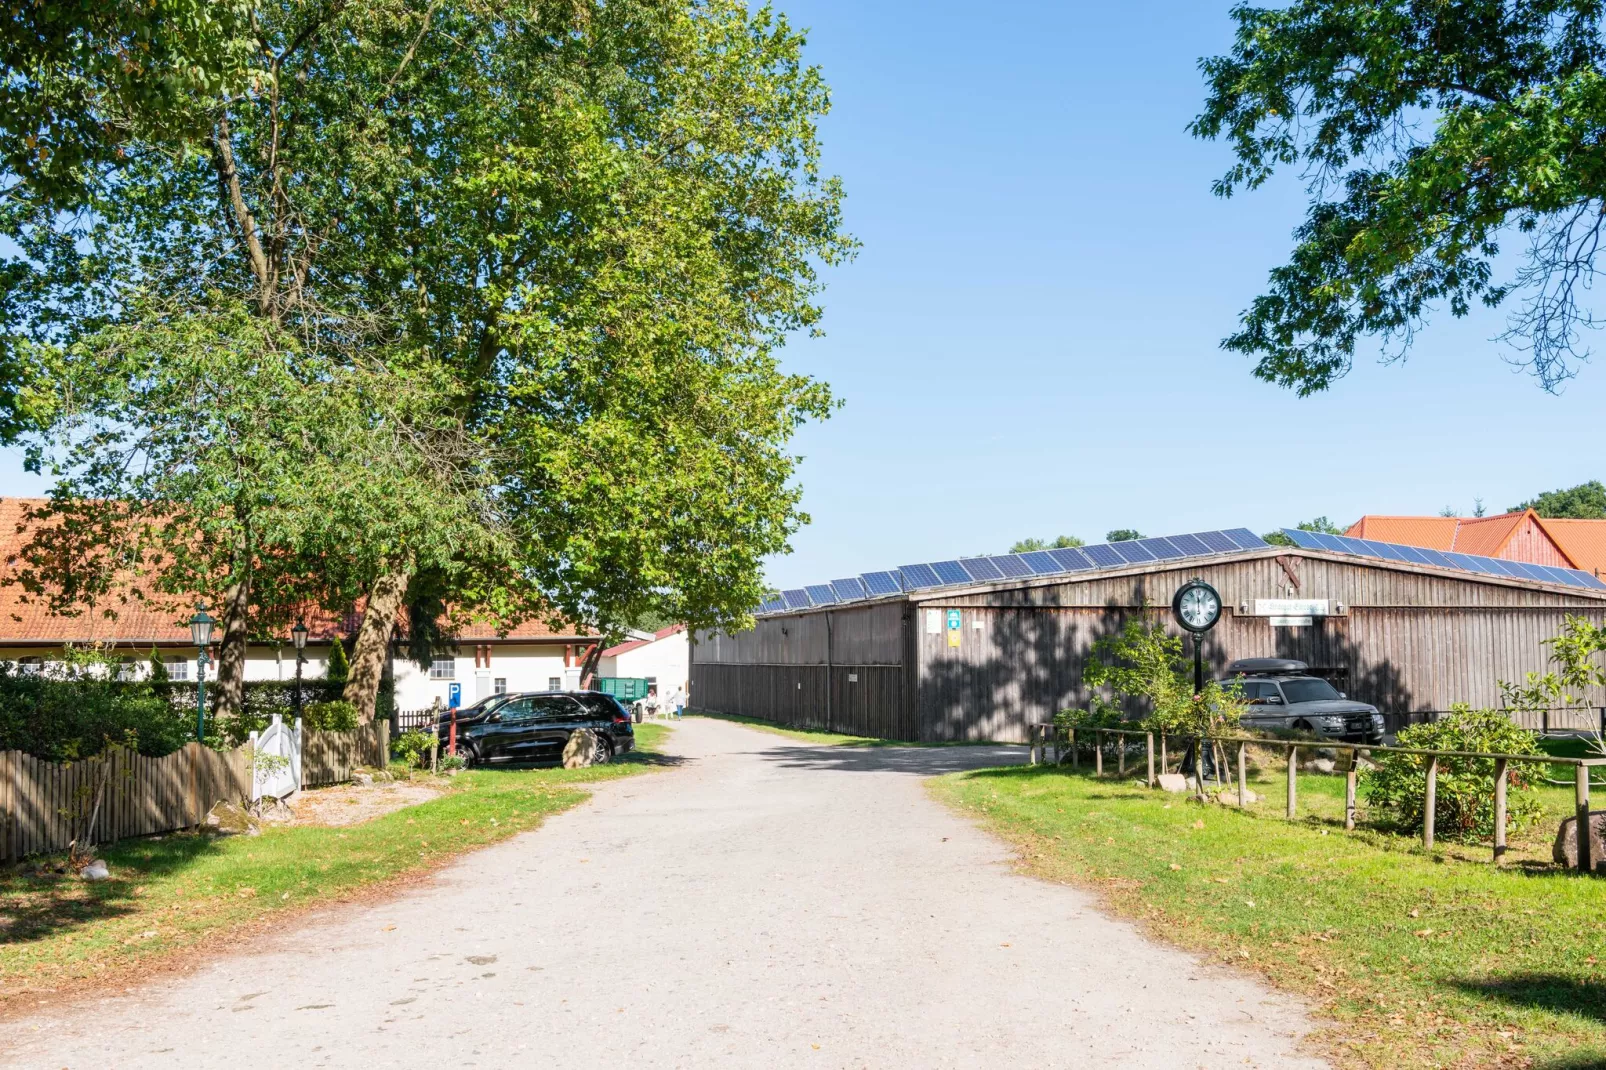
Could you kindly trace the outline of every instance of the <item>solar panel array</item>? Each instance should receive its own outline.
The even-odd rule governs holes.
[[[1584,571],[1376,541],[1293,529],[1284,529],[1283,533],[1301,547],[1372,558],[1426,565],[1459,571],[1530,580],[1597,590],[1606,589],[1606,584],[1590,573]]]
[[[1263,548],[1269,544],[1245,528],[1227,530],[1022,553],[912,564],[787,591],[765,601],[754,613],[761,615],[850,602],[936,588],[1068,574],[1101,569],[1123,568],[1145,563],[1164,562]]]

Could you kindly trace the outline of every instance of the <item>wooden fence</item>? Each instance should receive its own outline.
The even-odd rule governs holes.
[[[215,803],[222,800],[244,801],[250,799],[252,760],[249,744],[223,754],[193,742],[163,757],[147,757],[122,747],[111,746],[99,756],[73,763],[49,762],[18,751],[0,752],[0,858],[11,860],[34,853],[66,849],[76,838],[105,843],[124,837],[154,834],[198,824]]]
[[[1346,775],[1345,830],[1354,830],[1357,816],[1357,756],[1364,754],[1401,754],[1422,757],[1425,784],[1422,842],[1431,851],[1435,840],[1437,777],[1441,758],[1483,759],[1493,761],[1494,773],[1490,788],[1494,802],[1493,854],[1497,863],[1507,850],[1507,798],[1510,763],[1572,767],[1574,775],[1578,870],[1606,874],[1591,857],[1590,830],[1590,769],[1606,767],[1606,758],[1576,758],[1542,755],[1517,755],[1345,743],[1340,741],[1307,742],[1227,735],[1210,738],[1209,745],[1232,745],[1236,751],[1237,805],[1244,806],[1247,800],[1246,752],[1249,746],[1286,751],[1286,817],[1291,820],[1297,817],[1297,779],[1299,750],[1349,750],[1351,757]],[[1129,741],[1143,739],[1146,762],[1146,784],[1157,787],[1155,731],[1096,728],[1069,728],[1049,723],[1030,724],[1030,764],[1037,765],[1052,752],[1055,765],[1068,753],[1072,769],[1080,765],[1079,731],[1084,743],[1092,737],[1095,776],[1104,776],[1104,754],[1109,737],[1116,738],[1117,775],[1125,778]],[[1160,733],[1159,771],[1168,772],[1170,752],[1165,734]],[[1203,743],[1196,737],[1182,737],[1181,743]],[[1228,787],[1220,781],[1218,770],[1217,789]]]
[[[354,769],[365,766],[383,769],[388,764],[389,748],[389,721],[377,719],[351,732],[306,732],[303,737],[301,770],[303,787],[320,787],[348,781]]]
[[[250,744],[222,753],[193,742],[163,757],[146,757],[124,747],[111,746],[99,756],[72,763],[51,762],[16,751],[0,752],[0,860],[11,861],[31,854],[64,850],[76,840],[105,844],[126,837],[156,834],[197,825],[218,801],[250,802],[253,770]],[[306,732],[303,737],[303,787],[315,787],[344,782],[359,765],[382,767],[388,762],[389,722],[377,720],[353,732]]]

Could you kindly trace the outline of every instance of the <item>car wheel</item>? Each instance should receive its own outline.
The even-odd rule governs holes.
[[[465,741],[459,744],[458,755],[463,759],[466,768],[481,765],[483,760],[475,743]]]
[[[1309,722],[1303,719],[1298,719],[1290,727],[1295,730],[1309,732],[1313,732],[1314,728]]]
[[[612,758],[612,746],[605,736],[598,731],[595,735],[595,744],[592,757],[592,764],[607,764]]]

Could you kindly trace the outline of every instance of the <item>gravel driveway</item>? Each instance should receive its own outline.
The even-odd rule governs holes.
[[[1022,761],[1022,748],[826,748],[703,718],[678,724],[666,748],[687,759],[679,769],[603,784],[593,800],[525,835],[468,856],[395,902],[332,909],[256,949],[133,993],[6,1024],[0,1063],[33,1067],[566,1067],[1320,1067],[1291,1053],[1309,1024],[1296,1002],[1141,938],[1129,925],[1099,915],[1088,894],[1011,874],[1006,848],[927,798],[919,779],[936,772]]]

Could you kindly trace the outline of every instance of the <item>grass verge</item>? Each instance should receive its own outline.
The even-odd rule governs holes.
[[[778,724],[755,717],[731,714],[688,710],[686,715],[730,722],[797,740],[823,746],[866,747],[927,747],[992,746],[1001,744],[981,742],[912,742],[846,734],[791,725]]]
[[[257,838],[178,834],[125,841],[104,850],[113,878],[92,884],[69,878],[44,879],[13,871],[0,875],[0,1008],[35,1002],[36,998],[148,971],[162,961],[212,942],[244,943],[256,925],[288,910],[325,905],[446,864],[453,857],[538,826],[547,818],[587,799],[587,785],[645,771],[665,764],[655,746],[669,730],[659,725],[636,727],[637,748],[611,764],[578,770],[544,767],[471,770],[453,778],[447,791],[435,799],[347,828],[265,828]]]
[[[1128,781],[1104,780],[1046,767],[1021,767],[953,774],[930,782],[933,793],[1019,847],[1022,867],[1038,876],[1096,888],[1113,911],[1141,920],[1157,936],[1261,974],[1272,984],[1305,994],[1333,1023],[1316,1037],[1343,1066],[1489,1066],[1559,1070],[1606,1065],[1606,881],[1530,865],[1497,868],[1468,848],[1427,854],[1404,838],[1373,829],[1347,833],[1319,813],[1291,822],[1281,817],[1282,778],[1259,778],[1254,788],[1276,802],[1248,812],[1193,804]],[[1300,777],[1301,798],[1321,811],[1330,792],[1309,783],[1335,778]]]

